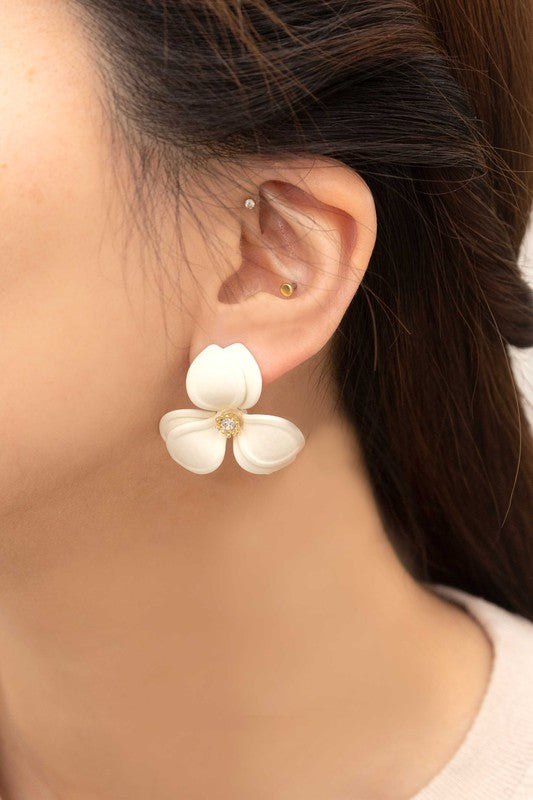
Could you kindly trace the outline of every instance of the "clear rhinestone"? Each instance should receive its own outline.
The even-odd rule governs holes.
[[[248,209],[253,209],[255,206],[255,202],[253,198],[247,198],[244,202],[245,207]]]
[[[218,430],[225,436],[229,438],[235,436],[240,432],[242,425],[242,418],[239,413],[234,410],[224,410],[215,416],[215,423]]]

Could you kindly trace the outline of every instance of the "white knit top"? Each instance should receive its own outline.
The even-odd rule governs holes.
[[[448,762],[411,800],[533,800],[533,623],[484,599],[451,586],[440,584],[428,584],[428,588],[459,603],[483,626],[493,643],[494,651],[492,671],[479,709],[462,743]]]

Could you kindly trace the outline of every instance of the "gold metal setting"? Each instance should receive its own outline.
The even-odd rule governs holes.
[[[218,431],[228,438],[238,435],[242,429],[243,421],[241,414],[233,409],[225,409],[218,413],[215,418],[215,424]]]
[[[285,297],[290,297],[293,293],[296,288],[296,283],[283,282],[280,287],[280,293]]]

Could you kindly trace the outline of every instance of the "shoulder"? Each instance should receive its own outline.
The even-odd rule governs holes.
[[[419,795],[422,800],[451,796],[458,798],[482,797],[488,800],[499,800],[504,797],[510,800],[533,800],[533,622],[495,604],[484,598],[445,584],[426,584],[427,588],[458,604],[474,617],[485,630],[493,645],[493,661],[490,678],[478,713],[462,745],[440,776],[431,784],[429,793]],[[448,791],[453,787],[455,794]]]
[[[492,672],[487,691],[488,702],[496,705],[503,704],[502,712],[512,717],[511,704],[519,703],[523,709],[524,723],[533,741],[533,622],[518,614],[503,608],[484,598],[451,586],[440,584],[430,584],[430,587],[446,598],[460,604],[483,628],[493,644],[493,663]]]
[[[533,622],[518,614],[510,611],[482,597],[449,585],[439,584],[428,584],[428,588],[464,607],[484,628],[493,642],[496,660],[503,659],[519,670],[523,667],[533,666]],[[528,688],[533,683],[528,681]]]

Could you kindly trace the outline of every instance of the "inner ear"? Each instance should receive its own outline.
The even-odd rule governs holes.
[[[234,304],[260,292],[272,294],[286,301],[280,293],[282,283],[296,283],[298,290],[293,302],[305,295],[306,291],[330,280],[325,273],[341,276],[349,262],[355,244],[357,227],[354,218],[341,208],[327,204],[292,183],[270,179],[261,184],[253,216],[242,218],[240,241],[240,266],[220,287],[217,298],[220,303]]]
[[[229,304],[237,303],[258,292],[268,292],[284,299],[280,293],[280,285],[291,280],[298,284],[300,295],[304,287],[309,268],[304,265],[305,258],[300,234],[263,194],[259,192],[259,199],[255,211],[255,224],[242,226],[240,238],[240,267],[221,286],[217,298],[219,302]],[[270,180],[269,184],[279,183]]]
[[[320,220],[324,225],[323,231],[326,235],[328,223],[331,232],[335,231],[340,233],[339,239],[340,249],[339,255],[341,262],[348,262],[355,245],[357,232],[357,221],[348,212],[337,206],[323,202],[310,193],[293,183],[277,180],[269,180],[262,184],[261,189],[280,197],[283,203],[293,207],[309,217],[309,233],[311,233],[316,220]],[[305,227],[300,226],[300,238],[306,234]]]

